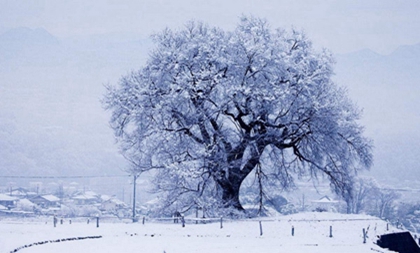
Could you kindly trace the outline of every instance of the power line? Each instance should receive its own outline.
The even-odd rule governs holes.
[[[96,176],[91,175],[87,175],[69,176],[19,176],[13,175],[15,176],[0,176],[0,178],[4,178],[25,179],[63,179],[82,178],[103,178],[122,177],[130,177],[130,175],[94,175]]]

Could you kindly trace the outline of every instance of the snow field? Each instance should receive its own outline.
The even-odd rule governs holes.
[[[140,223],[108,223],[102,222],[97,229],[95,221],[89,224],[78,222],[59,224],[54,228],[51,221],[49,223],[32,221],[20,222],[0,221],[0,246],[1,252],[9,252],[24,245],[41,241],[62,239],[72,237],[99,236],[103,238],[74,241],[56,242],[24,248],[18,251],[22,253],[52,253],[95,252],[108,253],[161,252],[172,253],[178,252],[187,253],[197,252],[204,253],[227,252],[231,253],[256,252],[310,252],[314,253],[345,252],[390,252],[375,245],[377,235],[386,234],[386,222],[371,216],[359,215],[348,215],[329,213],[305,213],[299,214],[269,218],[236,221],[224,220],[222,230],[219,222],[215,222],[206,224],[190,222],[183,228],[180,223],[159,223],[148,221],[144,225]],[[368,236],[366,244],[363,244],[362,228],[368,229]],[[263,235],[260,235],[260,220],[261,221]],[[397,230],[391,226],[389,233]],[[332,226],[332,237],[330,237],[330,226]],[[292,225],[294,229],[294,236],[292,236]]]

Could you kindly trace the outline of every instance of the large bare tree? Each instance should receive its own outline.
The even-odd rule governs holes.
[[[156,44],[146,65],[138,71],[123,77],[117,86],[110,86],[104,101],[107,109],[112,111],[111,125],[126,157],[139,163],[138,167],[156,169],[154,181],[156,188],[164,193],[162,199],[165,207],[172,206],[184,210],[196,205],[209,207],[232,207],[239,210],[243,209],[239,200],[240,188],[244,179],[254,171],[262,190],[269,185],[284,188],[292,186],[295,178],[301,176],[316,178],[321,175],[329,179],[332,187],[337,193],[345,195],[351,192],[353,177],[358,169],[368,168],[372,164],[371,142],[363,136],[363,129],[358,123],[360,112],[349,99],[344,89],[337,86],[331,81],[333,59],[327,51],[317,52],[303,33],[298,31],[272,30],[265,20],[252,17],[242,17],[235,31],[225,31],[196,22],[189,22],[184,29],[177,31],[167,29],[153,37]]]

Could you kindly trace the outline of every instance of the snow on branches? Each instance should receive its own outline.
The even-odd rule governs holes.
[[[122,78],[117,87],[109,87],[104,101],[106,108],[112,111],[111,125],[124,153],[133,160],[158,170],[154,181],[157,189],[165,192],[166,207],[176,204],[177,208],[185,210],[194,206],[212,202],[212,207],[231,207],[242,210],[239,200],[240,187],[244,179],[253,171],[266,176],[271,180],[260,180],[261,189],[268,189],[276,180],[283,189],[292,186],[295,176],[326,176],[336,192],[344,195],[350,192],[355,172],[359,169],[367,168],[372,164],[371,142],[363,136],[363,129],[358,123],[360,112],[351,102],[344,89],[337,86],[331,80],[333,60],[328,51],[317,52],[303,33],[297,31],[271,30],[266,21],[252,17],[243,17],[234,31],[226,31],[196,22],[189,22],[183,30],[175,31],[167,29],[153,36],[156,46],[145,66],[140,70]],[[202,201],[210,198],[214,201]]]

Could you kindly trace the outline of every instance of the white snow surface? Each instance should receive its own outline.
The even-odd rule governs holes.
[[[42,241],[50,241],[75,237],[98,236],[102,238],[57,242],[50,242],[21,249],[16,252],[23,253],[71,253],[75,252],[82,253],[94,252],[107,253],[161,252],[172,253],[190,253],[194,252],[207,253],[225,252],[234,253],[306,252],[317,253],[358,252],[391,252],[381,248],[375,244],[378,235],[400,231],[393,227],[389,226],[389,231],[386,231],[386,222],[375,217],[364,215],[349,215],[333,213],[301,213],[293,215],[235,221],[224,219],[222,229],[219,221],[195,224],[195,221],[188,220],[184,228],[181,223],[175,224],[171,221],[155,221],[146,219],[145,224],[139,223],[108,222],[101,220],[98,228],[94,219],[88,224],[84,220],[74,221],[70,225],[68,220],[54,228],[52,218],[47,222],[36,219],[26,220],[8,219],[0,218],[0,252],[8,253],[22,246]],[[368,237],[365,244],[363,243],[362,228],[368,229]],[[260,236],[260,221],[264,233]],[[332,226],[332,237],[330,237],[330,226]],[[294,226],[294,236],[290,233]]]

